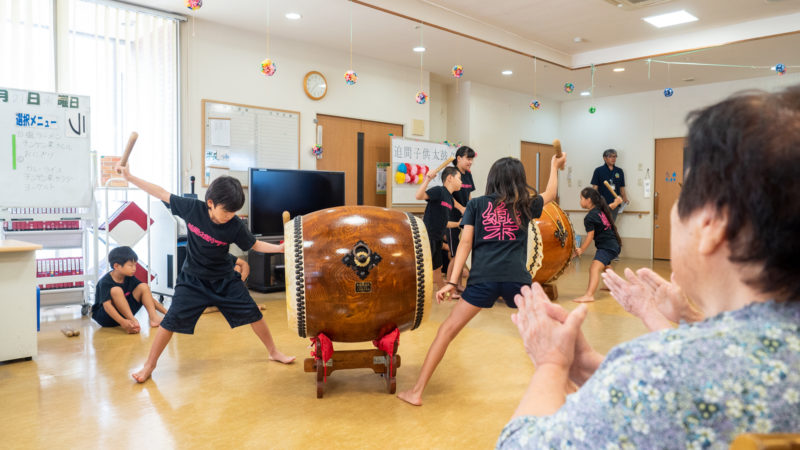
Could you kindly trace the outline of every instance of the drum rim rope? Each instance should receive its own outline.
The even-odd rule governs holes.
[[[297,306],[297,322],[298,334],[303,338],[307,337],[305,322],[305,291],[304,272],[303,247],[302,216],[297,216],[294,220],[294,248],[293,248],[295,264],[294,263],[295,285],[295,290]]]
[[[409,221],[412,234],[415,255],[417,296],[415,316],[414,324],[411,330],[418,328],[421,323],[423,318],[426,298],[425,291],[425,277],[424,256],[420,234],[418,220],[412,213],[406,212]]]

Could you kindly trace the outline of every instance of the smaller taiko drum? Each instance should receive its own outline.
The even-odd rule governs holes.
[[[422,221],[410,213],[370,206],[346,206],[322,210],[293,218],[284,224],[286,291],[287,311],[289,326],[301,337],[313,337],[323,333],[334,342],[359,342],[377,340],[397,327],[401,331],[416,329],[427,313],[433,294],[431,251],[426,229]]]
[[[555,202],[549,202],[543,209],[541,217],[530,223],[528,230],[528,244],[526,266],[533,278],[533,282],[548,283],[556,280],[565,270],[569,266],[575,246],[575,238],[573,226],[569,218]]]

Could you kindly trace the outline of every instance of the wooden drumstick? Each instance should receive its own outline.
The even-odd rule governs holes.
[[[290,221],[291,220],[290,215],[291,214],[287,211],[283,211],[282,216],[283,222],[284,224]]]
[[[555,156],[559,159],[562,155],[562,151],[561,144],[559,139],[555,139],[553,142],[553,146],[555,150]]]
[[[131,134],[128,142],[122,157],[120,161],[120,166],[126,166],[131,152],[133,147],[138,139],[138,133],[134,131]]]
[[[455,160],[455,157],[450,157],[441,164],[434,172],[435,173],[437,173],[443,169],[453,161]]]
[[[614,196],[615,198],[619,198],[619,196],[608,182],[609,181],[605,180],[603,182],[608,189]]]

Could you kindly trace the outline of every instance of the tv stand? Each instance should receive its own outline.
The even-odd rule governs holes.
[[[250,269],[250,273],[246,283],[249,289],[261,292],[275,292],[285,290],[284,255],[279,253],[275,254],[271,253],[262,253],[254,251],[249,251],[247,258]]]

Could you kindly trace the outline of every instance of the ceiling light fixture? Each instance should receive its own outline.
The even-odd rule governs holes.
[[[290,12],[285,14],[285,17],[290,20],[298,20],[302,18],[301,14],[293,12]]]
[[[423,46],[417,46],[413,48],[413,51],[416,52],[421,53],[426,51],[426,48]]]
[[[644,20],[657,28],[661,28],[696,21],[699,19],[684,10],[674,12],[655,16],[646,17]]]
[[[588,91],[584,91],[579,94],[582,96],[589,96],[592,94]]]
[[[623,67],[618,67],[613,69],[613,72],[624,72],[625,70],[625,68]]]
[[[513,74],[512,70],[504,70],[500,73],[502,73],[502,75],[507,75],[505,76],[511,75]]]

